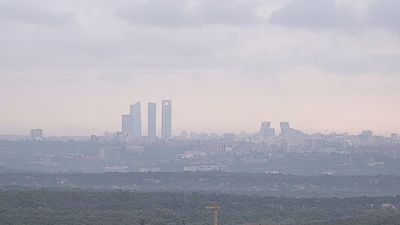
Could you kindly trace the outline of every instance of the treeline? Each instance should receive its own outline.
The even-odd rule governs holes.
[[[10,186],[21,186],[35,188],[69,188],[92,189],[120,189],[136,191],[167,192],[178,192],[182,191],[199,192],[209,192],[239,194],[246,194],[250,193],[267,196],[317,197],[344,197],[365,196],[400,195],[400,176],[305,176],[264,174],[209,172],[162,172],[160,173],[113,173],[91,174],[41,174],[19,173],[0,173],[0,188],[6,188]]]
[[[373,224],[400,224],[400,197],[369,197],[347,198],[298,198],[276,197],[264,197],[248,195],[240,195],[201,193],[143,193],[127,191],[97,191],[40,189],[40,190],[22,189],[18,190],[6,190],[0,191],[0,224],[15,225],[115,225],[138,225],[142,222],[146,225],[212,225],[212,219],[211,212],[203,208],[211,202],[218,202],[221,208],[220,213],[220,225],[263,224],[329,224],[333,225],[340,224],[364,225]]]

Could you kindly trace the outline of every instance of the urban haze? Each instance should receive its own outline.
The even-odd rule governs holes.
[[[277,225],[400,224],[400,61],[400,1],[394,0],[109,0],[78,1],[74,0],[0,0],[0,225],[246,225]]]

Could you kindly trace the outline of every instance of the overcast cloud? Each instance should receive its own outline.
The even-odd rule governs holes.
[[[189,27],[207,25],[215,25],[215,24],[231,26],[256,25],[263,22],[261,17],[257,13],[257,8],[263,6],[261,2],[257,0],[250,1],[248,0],[222,0],[218,1],[208,0],[193,1],[183,0],[166,1],[160,0],[149,0],[147,1],[138,1],[122,6],[118,11],[118,15],[134,24],[138,24],[160,26],[185,27]]]
[[[257,0],[134,0],[96,0],[92,1],[64,0],[52,1],[0,0],[0,99],[3,105],[0,115],[0,133],[21,133],[32,127],[42,127],[57,133],[77,131],[83,134],[119,129],[119,117],[131,102],[142,99],[154,102],[168,97],[174,100],[176,107],[175,129],[213,130],[218,129],[257,129],[260,120],[269,120],[276,123],[280,120],[290,120],[304,130],[325,130],[328,119],[333,130],[364,129],[362,121],[355,124],[341,124],[333,109],[346,107],[349,112],[346,121],[351,121],[361,112],[368,110],[369,105],[345,104],[349,98],[360,102],[367,101],[367,95],[360,94],[368,79],[368,85],[376,84],[376,107],[381,110],[365,114],[364,125],[384,132],[395,131],[400,122],[386,123],[382,117],[388,112],[400,115],[399,106],[386,103],[388,99],[398,99],[400,91],[388,85],[400,84],[400,3],[396,0],[271,0],[267,1]],[[311,92],[309,98],[301,101],[303,105],[318,104],[336,96],[338,100],[332,102],[331,110],[320,111],[326,116],[311,124],[308,109],[298,112],[298,94]],[[337,85],[323,98],[317,98],[321,91],[314,82],[323,86],[325,81],[332,83],[336,79],[346,86]],[[192,106],[192,100],[202,103],[202,107],[215,110],[207,113],[210,127],[205,127],[206,121],[194,120],[189,115],[197,118],[207,112]],[[78,109],[72,118],[67,105]],[[24,108],[36,100],[38,107]],[[287,86],[295,80],[299,87]],[[237,112],[233,118],[226,117],[233,111]],[[258,107],[258,114],[251,112],[253,107]],[[53,116],[51,122],[47,121],[50,111]],[[38,97],[32,100],[32,93],[38,93]],[[239,102],[230,102],[231,95]],[[238,109],[235,105],[242,105],[245,109]],[[103,95],[101,103],[96,98]],[[70,129],[60,129],[68,126],[74,127]],[[378,120],[371,124],[367,124],[372,120]],[[218,128],[210,126],[218,123]],[[344,90],[348,95],[341,95]],[[79,96],[86,96],[83,101]]]
[[[358,13],[356,9],[349,6],[337,3],[335,0],[324,0],[320,1],[310,0],[293,0],[276,11],[271,15],[270,20],[271,23],[284,26],[289,26],[310,27],[322,29],[343,28],[353,28],[360,24]]]
[[[367,16],[367,21],[372,24],[375,25],[383,27],[383,28],[392,29],[395,31],[400,32],[400,22],[399,24],[400,16],[400,2],[395,0],[382,0],[378,1],[372,2],[368,8]]]

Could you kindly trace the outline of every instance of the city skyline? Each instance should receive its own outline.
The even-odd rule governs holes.
[[[87,129],[88,130],[83,129],[75,133],[61,132],[63,133],[54,132],[54,129],[38,125],[33,127],[38,127],[45,130],[48,136],[88,136],[93,134],[97,135],[101,135],[108,132],[116,132],[120,131],[130,133],[137,137],[145,135],[150,136],[149,133],[150,127],[154,127],[153,132],[156,136],[161,138],[163,136],[162,131],[163,131],[162,118],[163,101],[167,101],[162,99],[158,110],[156,110],[158,103],[148,102],[146,110],[142,116],[141,101],[137,102],[130,106],[130,112],[134,114],[136,121],[134,121],[131,114],[120,114],[120,121],[112,127],[117,127],[115,128],[107,128],[93,132],[93,130]],[[317,127],[311,127],[311,129],[305,129],[296,121],[283,122],[264,118],[263,120],[257,121],[246,127],[235,127],[231,128],[223,127],[207,129],[195,128],[191,127],[190,125],[186,126],[175,127],[175,125],[171,127],[171,136],[178,136],[182,131],[195,132],[202,133],[200,132],[222,134],[231,132],[236,133],[245,132],[250,134],[260,132],[260,124],[268,123],[266,128],[272,130],[266,132],[272,132],[278,134],[282,131],[282,124],[290,123],[295,125],[295,127],[304,132],[309,134],[316,133],[322,133],[326,134],[331,133],[347,133],[356,135],[365,130],[372,130],[375,134],[388,136],[394,133],[400,133],[400,130],[393,130],[387,129],[384,131],[378,130],[371,127],[362,127],[358,129],[341,130],[329,128],[318,129]],[[27,135],[31,127],[26,127],[26,129],[19,132],[11,132],[3,131],[0,135]],[[154,118],[154,123],[150,125],[153,120],[149,118]],[[55,129],[63,129],[59,127]]]
[[[130,106],[130,114],[122,114],[121,125],[121,132],[130,136],[135,137],[140,137],[145,136],[142,132],[142,122],[143,118],[141,112],[141,101],[139,101],[134,104]],[[166,139],[172,137],[172,100],[162,100],[161,103],[161,138]],[[147,136],[153,138],[157,138],[157,104],[152,102],[147,102]]]
[[[395,132],[391,132],[387,134],[383,134],[367,128],[357,132],[341,131],[323,131],[309,132],[291,127],[290,122],[284,121],[278,122],[275,128],[270,121],[262,121],[260,122],[258,131],[245,131],[242,129],[238,131],[226,130],[222,132],[207,132],[203,130],[191,130],[183,129],[179,131],[175,129],[176,133],[172,133],[172,107],[171,100],[161,100],[161,128],[158,132],[156,126],[157,116],[156,103],[148,102],[147,113],[147,127],[146,134],[138,133],[138,128],[133,128],[135,124],[141,124],[143,119],[140,111],[141,105],[141,101],[129,106],[133,111],[134,116],[130,114],[122,114],[121,119],[121,126],[119,131],[105,131],[104,133],[96,135],[105,135],[112,134],[117,135],[120,133],[128,135],[137,138],[141,137],[160,138],[162,139],[178,137],[185,137],[189,134],[201,135],[205,134],[213,136],[214,135],[219,135],[223,136],[227,134],[236,134],[240,135],[244,133],[248,135],[258,134],[261,138],[278,137],[284,138],[296,136],[301,137],[305,135],[332,135],[330,134],[338,135],[373,136],[377,136],[390,137],[399,135]],[[41,134],[36,136],[43,136],[44,137],[42,128],[30,128],[30,134],[0,134],[0,136],[6,137],[10,135],[23,136],[35,136],[33,133],[39,133]],[[59,135],[60,137],[69,136],[83,137],[89,135]],[[135,117],[140,121],[133,121],[133,117]],[[58,135],[49,135],[46,137],[55,137]],[[167,111],[164,116],[163,110]],[[167,121],[164,126],[163,120]],[[93,136],[97,134],[89,134]]]
[[[154,136],[162,138],[163,136],[163,103],[166,102],[172,103],[170,100],[162,100],[160,103],[159,110],[157,110],[157,103],[152,102],[148,102],[146,112],[145,110],[142,116],[141,100],[131,105],[129,109],[130,113],[128,114],[122,114],[119,124],[116,129],[108,128],[95,132],[89,130],[82,130],[81,133],[56,133],[51,129],[45,128],[42,126],[35,126],[44,129],[49,136],[78,136],[101,135],[108,132],[116,132],[120,131],[130,133],[134,136],[138,137],[143,136],[150,136],[149,133],[150,127],[154,127],[153,132]],[[388,136],[394,133],[400,133],[399,131],[386,129],[384,132],[371,128],[373,127],[362,127],[358,130],[356,129],[344,130],[336,130],[331,128],[319,129],[316,127],[309,129],[305,129],[300,126],[298,122],[294,121],[284,122],[271,120],[267,118],[263,120],[257,121],[253,124],[251,126],[230,128],[223,127],[211,129],[203,129],[189,128],[192,126],[182,126],[178,128],[171,126],[171,135],[168,137],[177,136],[183,131],[203,133],[201,132],[221,134],[228,133],[236,133],[245,132],[250,134],[253,133],[261,132],[260,125],[261,123],[261,129],[268,129],[262,132],[270,132],[278,134],[282,131],[282,126],[291,128],[288,123],[295,124],[295,127],[308,134],[317,133],[322,133],[326,134],[333,133],[347,133],[356,135],[365,130],[372,130],[374,134]],[[32,127],[28,127],[27,130],[18,133],[8,132],[0,133],[0,135],[23,135]],[[134,116],[137,120],[132,120]],[[142,125],[144,128],[142,131]]]

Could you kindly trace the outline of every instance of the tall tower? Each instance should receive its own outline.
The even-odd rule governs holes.
[[[166,139],[171,137],[172,135],[172,104],[171,100],[162,100],[162,129],[161,131],[162,135],[161,135],[163,139]]]
[[[275,136],[275,129],[273,128],[271,128],[271,122],[267,121],[263,122],[262,121],[259,133],[260,136],[264,138],[267,138]]]
[[[280,122],[281,134],[281,136],[286,137],[288,137],[289,136],[291,132],[291,128],[290,127],[289,122]]]
[[[132,116],[129,114],[123,114],[122,117],[122,132],[125,133],[132,134],[133,130],[133,125]]]
[[[157,137],[156,136],[156,103],[148,103],[148,137],[153,138]]]
[[[213,203],[212,203],[206,206],[205,208],[208,209],[212,210],[213,214],[213,225],[219,225],[218,220],[218,212],[220,208],[216,202],[215,202]]]
[[[141,135],[141,105],[140,101],[130,106],[130,114],[132,118],[132,128],[133,128],[132,132],[133,136],[138,137],[142,136]]]

